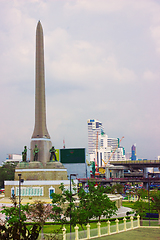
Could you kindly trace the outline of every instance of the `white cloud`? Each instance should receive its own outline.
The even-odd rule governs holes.
[[[68,9],[73,11],[78,10],[83,10],[90,11],[96,13],[103,13],[119,11],[126,5],[127,5],[127,1],[125,0],[121,0],[119,5],[118,3],[117,5],[117,0],[108,1],[104,0],[98,0],[100,1],[94,0],[79,0],[77,1],[68,1],[65,5],[66,9],[68,10]]]
[[[159,25],[157,26],[153,26],[150,28],[151,34],[152,37],[155,42],[156,46],[156,49],[159,54],[160,52],[160,26]],[[159,23],[160,25],[160,22]]]
[[[45,41],[47,46],[47,60],[48,70],[50,74],[51,78],[57,78],[65,82],[81,82],[81,84],[88,85],[88,83],[91,87],[90,82],[94,83],[98,82],[105,83],[111,80],[120,84],[127,83],[136,79],[136,75],[133,70],[122,67],[120,65],[117,61],[115,56],[113,56],[109,51],[107,56],[103,48],[90,42],[77,40],[73,41],[72,37],[63,29],[57,29],[53,32],[48,34]]]
[[[156,74],[148,70],[144,72],[143,77],[144,80],[153,81],[160,79],[159,78],[158,74]]]
[[[0,99],[2,111],[0,122],[1,130],[0,142],[2,150],[1,159],[9,152],[21,152],[25,143],[30,141],[34,124],[34,96],[35,52],[35,36],[36,24],[40,18],[44,31],[45,53],[47,113],[47,121],[49,132],[56,147],[62,147],[62,141],[64,136],[68,147],[87,147],[87,119],[91,117],[97,118],[103,122],[107,134],[111,137],[120,137],[125,135],[124,146],[128,152],[132,143],[136,142],[139,154],[151,157],[159,154],[159,115],[157,110],[160,99],[159,92],[160,84],[159,80],[160,76],[159,67],[160,58],[159,54],[160,44],[159,14],[160,2],[153,0],[143,0],[139,1],[127,0],[120,1],[116,0],[101,1],[93,0],[67,1],[24,0],[20,1],[1,1],[0,16],[0,69],[1,73],[0,88]],[[143,148],[151,144],[151,148]]]

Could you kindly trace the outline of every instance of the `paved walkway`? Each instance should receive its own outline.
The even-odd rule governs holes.
[[[21,203],[24,204],[31,203],[29,204],[34,203],[35,200],[39,200],[43,201],[47,203],[51,203],[50,204],[52,203],[52,199],[42,198],[38,198],[40,199],[36,198],[29,199],[27,198],[23,198],[23,195],[21,198]],[[7,205],[8,206],[12,205],[10,198],[4,197],[5,198],[1,198],[0,201],[0,206],[3,205]],[[17,196],[17,200],[19,204],[19,199]]]
[[[126,216],[126,212],[130,212],[134,210],[133,209],[126,207],[121,206],[118,210],[117,213],[117,215],[113,215],[112,218],[116,218],[117,216],[117,218],[121,217],[125,217]]]
[[[126,212],[134,211],[130,208],[121,206],[118,210],[117,213],[117,215],[113,215],[112,218],[126,217],[124,216],[126,216]],[[1,211],[3,206],[12,206],[11,202],[9,198],[4,198],[6,197],[0,199],[0,211]],[[22,197],[22,204],[33,203],[35,199],[23,199]],[[42,199],[44,200],[40,199],[41,200],[47,203],[50,203],[51,205],[51,199],[44,199],[46,198]],[[0,219],[3,219],[4,217],[0,212]],[[36,200],[38,200],[37,198]]]

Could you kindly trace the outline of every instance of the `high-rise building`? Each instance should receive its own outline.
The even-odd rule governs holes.
[[[131,160],[136,160],[136,144],[134,144],[133,146],[132,144],[131,151]]]
[[[87,120],[88,128],[88,153],[90,154],[94,154],[95,152],[95,150],[98,144],[98,136],[100,136],[103,131],[103,127],[101,122],[97,120],[93,119],[89,119]]]
[[[112,147],[113,151],[118,145],[119,147],[119,138],[108,138],[107,141],[107,145],[108,147]]]
[[[125,153],[126,159],[127,160],[131,160],[131,152],[127,152]]]
[[[97,120],[93,119],[89,119],[87,122],[88,126],[88,152],[90,156],[90,161],[95,161],[98,167],[104,166],[106,162],[107,163],[110,163],[107,161],[111,161],[115,160],[116,161],[121,160],[125,160],[125,151],[123,147],[120,147],[119,140],[119,138],[108,138],[107,134],[105,134],[104,129],[102,125],[102,123]]]

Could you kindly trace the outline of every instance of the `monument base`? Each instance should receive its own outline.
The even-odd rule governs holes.
[[[34,156],[33,151],[35,147],[36,144],[39,150],[38,155],[38,161],[42,163],[44,167],[46,163],[50,161],[50,155],[51,155],[49,151],[51,149],[52,145],[52,143],[50,139],[42,138],[33,138],[35,139],[31,139],[31,154],[30,158],[32,163],[34,160]]]
[[[67,177],[67,169],[59,162],[47,162],[45,166],[45,168],[41,162],[22,162],[17,165],[17,166],[15,170],[15,180],[13,181],[5,181],[5,197],[10,197],[14,194],[19,197],[19,178],[18,174],[21,174],[21,179],[25,180],[21,184],[21,196],[24,198],[42,199],[47,198],[45,199],[51,198],[51,193],[55,192],[60,194],[61,190],[59,188],[62,182],[64,184],[65,188],[69,189],[70,182]],[[76,182],[77,184],[77,179]]]
[[[67,175],[67,169],[59,162],[50,162],[46,163],[45,167],[42,166],[44,165],[40,162],[22,162],[18,164],[15,170],[15,180],[19,180],[18,174],[21,174],[21,178],[25,180],[25,181],[32,180],[38,180],[42,181],[49,180],[68,180]]]

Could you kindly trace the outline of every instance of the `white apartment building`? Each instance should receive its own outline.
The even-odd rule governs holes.
[[[5,161],[6,162],[18,163],[22,161],[22,155],[20,154],[7,154],[8,156]]]
[[[123,147],[120,147],[119,142],[119,138],[108,138],[107,134],[105,134],[102,125],[102,123],[98,121],[93,119],[90,119],[87,121],[88,125],[88,150],[90,157],[90,162],[95,161],[97,166],[99,167],[103,167],[108,163],[111,161],[114,161],[125,160],[125,152]],[[98,125],[97,122],[101,124]],[[97,125],[97,129],[96,127]],[[97,133],[98,131],[98,135]]]
[[[132,156],[131,152],[127,152],[125,153],[126,159],[127,160],[131,160],[131,154]]]
[[[101,122],[95,119],[89,119],[87,120],[88,130],[88,153],[91,154],[95,154],[95,150],[98,144],[98,140],[97,139],[101,134],[102,131],[103,133],[103,127]]]

